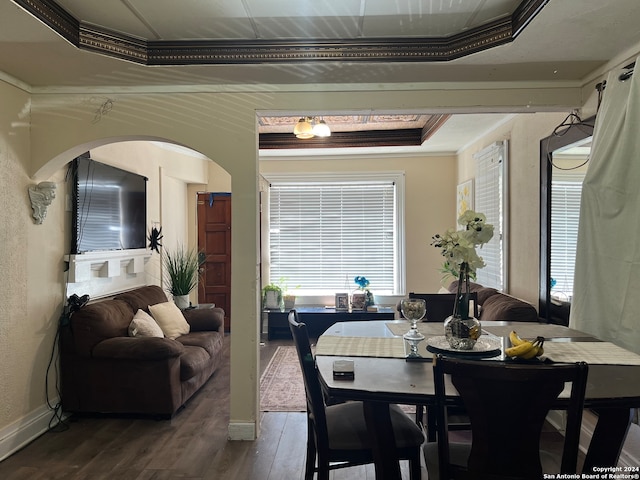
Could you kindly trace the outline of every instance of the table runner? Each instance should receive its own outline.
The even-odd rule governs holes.
[[[427,322],[423,322],[417,324],[418,331],[427,337],[442,335],[444,334],[443,328],[443,324],[439,322],[435,322],[431,323]],[[410,327],[411,327],[410,322],[406,322],[398,323],[386,323],[387,328],[395,335],[400,337],[409,331]]]
[[[587,338],[592,337],[592,335],[572,329],[558,325],[550,324],[536,324],[538,323],[525,324],[524,322],[517,325],[495,326],[490,326],[482,325],[483,331],[502,337],[507,337],[510,331],[515,329],[521,338],[530,339],[534,339],[541,334],[547,338]],[[439,322],[422,322],[418,324],[418,331],[427,337],[440,335],[444,335],[443,324]],[[404,322],[400,323],[386,323],[387,327],[394,335],[401,336],[409,330],[410,326],[410,322]]]
[[[353,337],[331,336],[321,336],[318,340],[315,351],[316,355],[343,356],[356,356],[375,357],[398,358],[405,358],[403,338],[379,337]]]
[[[593,337],[590,334],[559,325],[549,324],[540,324],[534,323],[526,324],[523,322],[517,325],[493,326],[488,326],[482,325],[482,329],[497,336],[507,337],[511,330],[515,330],[521,338],[530,339],[535,339],[538,335],[542,335],[546,338],[584,338]]]
[[[580,361],[584,361],[590,364],[631,365],[640,366],[640,355],[636,354],[609,342],[545,342],[544,347],[546,357],[555,362],[567,362],[571,363]]]

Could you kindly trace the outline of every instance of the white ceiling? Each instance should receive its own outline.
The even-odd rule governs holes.
[[[322,84],[394,83],[415,84],[449,82],[514,82],[535,84],[561,82],[572,85],[583,85],[600,68],[613,59],[625,60],[624,56],[635,55],[640,47],[640,0],[551,0],[512,42],[447,62],[324,62],[235,65],[146,66],[78,49],[11,1],[0,1],[0,78],[32,91],[78,91],[104,88],[114,91],[131,88],[148,89],[169,86],[174,89],[215,88],[246,85],[292,85],[315,88]],[[324,39],[440,37],[462,32],[512,12],[521,1],[509,0],[345,0],[338,1],[228,0],[58,0],[59,4],[78,20],[151,41],[197,39],[231,40]],[[422,148],[430,151],[455,151],[506,119],[506,114],[490,115],[484,113],[471,116],[456,115]]]

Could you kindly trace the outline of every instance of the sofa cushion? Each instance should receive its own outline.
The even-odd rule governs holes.
[[[169,338],[173,339],[190,332],[190,327],[179,308],[172,302],[165,302],[153,305],[149,305],[149,309],[151,314],[162,330],[165,336]]]
[[[180,356],[180,378],[183,382],[206,370],[207,366],[211,361],[211,357],[203,348],[195,346],[185,346],[185,353]]]
[[[222,347],[223,339],[223,335],[216,331],[211,331],[207,332],[193,332],[180,336],[176,340],[186,346],[197,346],[203,348],[212,358]]]
[[[71,327],[73,332],[75,351],[81,356],[90,357],[93,349],[97,344],[106,339],[116,337],[127,337],[129,325],[133,319],[134,313],[125,302],[117,300],[107,300],[85,305],[71,315]]]
[[[484,287],[477,290],[476,291],[478,298],[478,303],[483,306],[485,302],[492,296],[498,293],[499,293],[497,289],[494,288]]]
[[[128,332],[130,337],[164,337],[164,333],[158,324],[151,315],[140,309],[139,309],[134,316],[134,317],[129,326]]]
[[[141,309],[149,313],[148,306],[151,305],[167,302],[167,297],[164,291],[158,286],[152,285],[143,287],[127,292],[115,296],[114,299],[126,302],[134,313]]]
[[[175,340],[165,338],[151,337],[140,337],[136,338],[126,337],[115,337],[99,343],[93,350],[93,358],[140,361],[151,360],[164,360],[175,357],[181,356],[185,351],[185,347],[180,343]]]
[[[482,308],[480,316],[480,320],[511,321],[529,321],[538,322],[538,317],[536,309],[530,304],[509,295],[497,293],[490,297],[482,304]]]

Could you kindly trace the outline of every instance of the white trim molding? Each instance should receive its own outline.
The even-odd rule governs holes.
[[[60,419],[54,422],[51,422],[54,412],[45,405],[42,406],[31,412],[28,415],[0,430],[0,462],[48,431],[52,427],[58,424]],[[57,404],[60,399],[52,399],[53,404]]]

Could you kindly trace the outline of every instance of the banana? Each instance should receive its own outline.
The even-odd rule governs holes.
[[[527,360],[539,356],[539,347],[537,342],[533,342],[533,348],[518,357]]]
[[[521,357],[526,354],[533,350],[537,352],[537,349],[533,342],[528,340],[524,340],[523,342],[516,346],[509,347],[505,349],[505,354],[511,357]]]
[[[513,346],[517,346],[526,341],[522,339],[521,339],[516,332],[517,331],[512,330],[509,335],[509,339],[512,345]]]
[[[505,349],[505,354],[511,357],[517,357],[523,359],[531,359],[539,356],[544,353],[543,345],[544,341],[544,337],[538,336],[534,341],[519,339],[521,343],[517,345]]]

